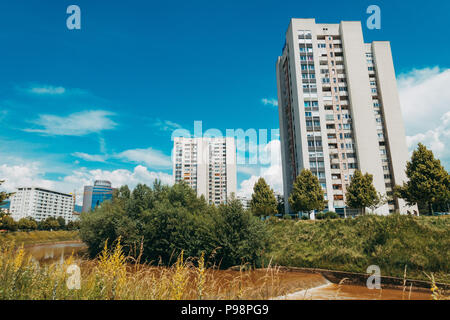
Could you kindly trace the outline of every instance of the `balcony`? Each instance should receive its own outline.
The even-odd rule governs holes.
[[[328,143],[331,144],[337,144],[337,139],[335,138],[328,138]]]

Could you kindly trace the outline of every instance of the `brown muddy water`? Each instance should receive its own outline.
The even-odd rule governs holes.
[[[430,300],[431,296],[431,292],[421,291],[413,291],[409,292],[409,287],[403,293],[403,290],[391,289],[371,290],[363,286],[342,284],[340,285],[332,283],[318,273],[311,273],[280,271],[273,272],[273,270],[269,273],[264,270],[259,270],[243,272],[227,270],[208,270],[208,274],[218,282],[226,283],[230,283],[239,279],[244,280],[246,287],[261,288],[261,290],[269,286],[278,288],[284,292],[291,292],[286,295],[274,294],[273,299],[282,300],[396,300]],[[76,256],[81,257],[86,254],[87,248],[85,244],[80,242],[59,242],[61,243],[42,244],[32,245],[25,248],[26,252],[30,254],[34,260],[44,264],[61,261],[73,254]]]
[[[87,247],[84,243],[80,242],[73,241],[71,242],[62,242],[42,244],[30,245],[24,248],[26,252],[32,256],[32,259],[40,263],[44,263],[44,264],[56,262],[63,260],[73,254],[76,256],[80,256],[84,255],[87,251]]]

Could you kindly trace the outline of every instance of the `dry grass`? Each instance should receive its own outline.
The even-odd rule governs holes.
[[[52,300],[67,299],[83,299],[120,300],[135,299],[139,300],[222,299],[267,299],[303,289],[306,283],[288,281],[279,269],[270,267],[265,269],[251,272],[239,271],[221,271],[214,269],[206,269],[204,255],[196,259],[184,259],[183,253],[178,257],[175,264],[170,268],[139,263],[139,258],[135,259],[124,256],[120,239],[109,247],[105,242],[105,247],[97,259],[93,260],[76,259],[73,255],[61,262],[41,265],[28,256],[22,246],[17,248],[13,242],[0,244],[0,299],[22,299],[33,300],[48,299]],[[66,283],[71,275],[67,272],[72,264],[79,266],[81,271],[81,283],[79,290],[68,288]]]
[[[53,300],[69,299],[86,300],[174,300],[221,299],[270,299],[320,285],[321,275],[312,275],[306,280],[294,272],[281,271],[279,268],[270,266],[264,269],[250,271],[226,271],[214,269],[206,269],[204,256],[185,259],[183,252],[178,256],[174,265],[170,268],[139,263],[140,258],[125,257],[120,239],[109,247],[106,242],[102,253],[94,260],[85,260],[71,256],[57,263],[39,265],[25,251],[22,246],[17,248],[13,242],[0,244],[0,299]],[[67,285],[70,275],[70,266],[75,264],[80,267],[81,273],[80,289],[69,289]],[[444,293],[432,285],[432,299],[445,299]],[[430,280],[432,284],[434,279],[432,274]]]

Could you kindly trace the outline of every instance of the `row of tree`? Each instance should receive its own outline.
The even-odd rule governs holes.
[[[413,152],[411,160],[407,163],[406,174],[409,180],[401,186],[395,186],[392,197],[378,193],[373,184],[373,176],[368,173],[363,174],[360,170],[356,170],[347,189],[346,196],[346,207],[357,209],[364,214],[367,207],[373,211],[395,197],[403,199],[410,205],[417,205],[421,208],[427,207],[432,215],[434,208],[448,211],[450,199],[450,179],[448,173],[441,164],[439,160],[434,158],[432,151],[428,150],[423,144],[419,144],[417,149]],[[289,199],[290,208],[296,212],[324,211],[325,205],[324,192],[317,177],[309,170],[304,169],[294,181]],[[253,214],[257,216],[267,217],[281,212],[281,201],[277,200],[273,191],[261,177],[254,186],[250,207]]]
[[[79,229],[80,222],[74,221],[70,221],[67,225],[64,218],[60,217],[56,218],[50,217],[44,220],[38,222],[31,218],[22,218],[18,221],[15,221],[11,216],[4,213],[0,213],[0,230],[15,231],[19,230],[23,231],[46,230],[75,230]]]

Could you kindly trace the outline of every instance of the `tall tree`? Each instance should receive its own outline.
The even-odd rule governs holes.
[[[405,200],[410,205],[418,204],[419,206],[426,204],[431,214],[433,213],[433,205],[437,203],[444,203],[448,204],[450,200],[450,181],[449,174],[441,164],[440,160],[435,159],[432,151],[427,149],[423,144],[419,143],[417,148],[413,153],[411,159],[407,164],[406,169],[406,174],[409,180],[401,186],[396,186],[395,191],[396,195]]]
[[[250,207],[253,214],[257,216],[264,217],[274,215],[278,213],[277,206],[278,204],[273,191],[266,182],[264,178],[260,178],[255,184],[253,190],[252,198],[250,203]]]
[[[381,201],[377,192],[373,184],[373,176],[367,173],[363,175],[360,170],[356,170],[347,189],[346,198],[346,205],[351,208],[355,208],[361,210],[363,214],[368,206],[369,207],[376,208]]]
[[[313,210],[321,211],[325,208],[324,193],[323,189],[320,185],[318,178],[309,170],[303,169],[300,174],[294,181],[293,188],[289,198],[289,204],[292,210],[299,212],[309,212]]]

